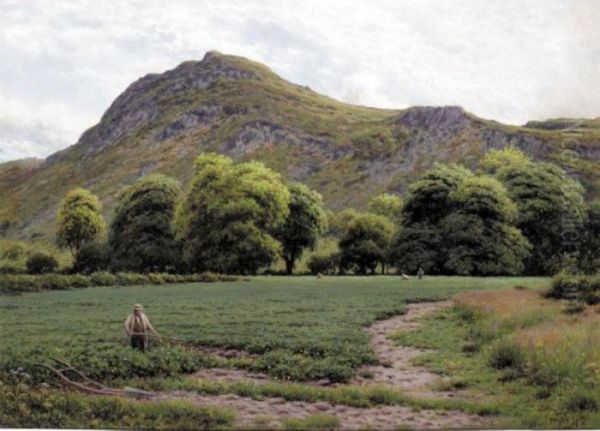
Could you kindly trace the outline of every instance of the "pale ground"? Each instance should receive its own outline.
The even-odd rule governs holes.
[[[183,399],[202,406],[217,406],[229,408],[236,412],[237,426],[241,428],[280,428],[284,418],[304,418],[316,414],[334,415],[340,419],[340,429],[397,429],[403,427],[418,429],[478,428],[485,427],[486,423],[484,419],[478,416],[458,411],[426,410],[415,410],[409,407],[397,406],[384,406],[372,408],[360,408],[344,406],[336,406],[323,402],[312,403],[302,402],[290,402],[280,398],[269,398],[258,400],[232,395],[203,395],[187,391],[161,392],[155,400],[176,399]],[[364,366],[350,384],[368,386],[372,385],[387,386],[405,391],[409,395],[432,398],[446,398],[456,396],[457,392],[447,391],[435,391],[432,387],[446,381],[442,377],[411,363],[412,359],[424,353],[423,350],[410,347],[397,346],[388,338],[389,334],[413,330],[419,326],[418,320],[427,314],[440,310],[451,305],[450,301],[412,304],[408,305],[406,314],[377,322],[367,330],[371,334],[373,347],[382,365]],[[217,368],[202,370],[192,375],[188,378],[210,381],[232,382],[249,381],[259,384],[269,382],[270,378],[264,374],[252,373],[242,370]],[[236,356],[232,351],[226,351],[227,357]],[[219,349],[211,349],[211,354],[219,354]],[[326,385],[326,382],[313,382],[308,384]]]

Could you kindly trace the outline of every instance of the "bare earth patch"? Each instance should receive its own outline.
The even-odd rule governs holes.
[[[440,376],[429,371],[423,367],[415,366],[411,362],[414,358],[427,352],[426,350],[404,346],[397,346],[388,338],[390,334],[417,329],[421,324],[417,321],[428,314],[433,313],[447,307],[451,306],[452,301],[443,301],[411,304],[407,306],[407,313],[377,322],[367,329],[372,338],[372,345],[378,358],[382,365],[365,366],[358,370],[357,376],[350,383],[360,385],[387,385],[404,390],[409,393],[417,393],[421,395],[434,395],[426,391],[426,388],[442,383],[446,380]],[[434,393],[441,397],[450,396],[454,393]]]
[[[483,419],[477,416],[457,411],[414,410],[409,407],[397,406],[385,406],[370,408],[359,408],[337,405],[333,405],[323,402],[310,403],[297,401],[287,401],[282,398],[268,398],[261,400],[256,400],[235,395],[228,395],[208,396],[186,391],[162,392],[155,400],[169,400],[174,399],[185,400],[200,406],[215,406],[229,408],[235,411],[237,420],[236,426],[242,429],[256,427],[263,429],[270,429],[279,428],[283,420],[287,418],[304,418],[317,414],[322,414],[336,416],[340,419],[340,429],[347,430],[368,429],[395,430],[401,427],[408,427],[413,429],[468,428],[484,427],[485,423]]]

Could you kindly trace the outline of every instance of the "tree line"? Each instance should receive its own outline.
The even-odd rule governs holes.
[[[57,236],[59,244],[70,249],[74,257],[73,271],[86,273],[101,270],[147,272],[214,272],[232,274],[254,274],[269,269],[279,258],[284,262],[286,274],[292,274],[300,258],[309,250],[314,250],[322,237],[331,237],[338,246],[333,252],[313,251],[306,264],[313,273],[365,274],[398,272],[415,273],[420,267],[428,274],[483,275],[550,274],[571,265],[587,272],[595,272],[600,244],[600,203],[585,204],[583,187],[554,164],[534,161],[515,148],[489,151],[474,171],[458,165],[436,165],[411,184],[403,199],[393,194],[375,195],[364,212],[348,209],[337,212],[326,210],[318,193],[299,183],[285,183],[278,174],[258,162],[237,163],[222,154],[202,154],[196,159],[194,176],[186,193],[176,179],[156,174],[142,178],[120,191],[110,225],[102,219],[100,201],[86,189],[75,189],[68,193],[59,209]]]

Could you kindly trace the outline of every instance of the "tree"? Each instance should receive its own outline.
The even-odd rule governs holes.
[[[420,266],[428,273],[435,274],[443,271],[446,257],[440,223],[446,217],[456,209],[456,204],[451,195],[465,179],[470,178],[474,175],[465,168],[455,165],[447,165],[437,164],[433,168],[425,172],[417,181],[410,185],[402,210],[402,226],[394,239],[391,254],[391,259],[394,265],[400,270],[410,272],[416,272]]]
[[[106,243],[91,242],[85,244],[78,250],[73,263],[72,272],[77,273],[90,274],[96,272],[108,270],[110,268],[111,258],[110,259],[111,251]]]
[[[516,207],[501,184],[491,177],[483,176],[466,178],[450,196],[454,203],[455,210],[441,221],[440,229],[444,244],[443,248],[446,256],[444,264],[445,272],[462,275],[515,275],[523,272],[523,261],[529,254],[530,245],[513,223],[516,217]]]
[[[58,226],[57,239],[60,246],[68,247],[74,257],[83,244],[94,241],[100,238],[105,231],[106,226],[103,218],[101,214],[101,205],[97,197],[92,194],[87,190],[79,188],[69,192],[63,201],[58,214]]]
[[[323,231],[325,226],[325,214],[322,208],[322,197],[318,193],[299,183],[290,183],[288,187],[290,198],[288,206],[289,212],[283,224],[278,227],[276,235],[282,246],[282,256],[286,265],[286,271],[288,275],[292,274],[296,262],[306,248],[314,248],[319,237]]]
[[[427,222],[413,223],[411,225],[402,227],[395,237],[393,241],[391,253],[391,261],[401,272],[412,273],[416,273],[421,266],[427,274],[437,274],[441,272],[443,267],[445,254],[442,249],[442,241],[440,229],[436,226]]]
[[[180,186],[177,180],[162,175],[150,175],[139,180],[127,187],[120,193],[110,229],[109,244],[112,254],[111,265],[114,269],[141,272],[166,271],[174,269],[180,263],[180,245],[176,242],[173,222],[175,210],[180,196]]]
[[[369,202],[368,207],[369,212],[389,218],[393,223],[400,223],[402,214],[402,201],[399,196],[390,194],[382,194],[375,197]]]
[[[328,228],[327,234],[337,238],[341,237],[347,229],[350,224],[359,214],[354,208],[347,208],[343,210],[338,212],[328,212],[327,224]]]
[[[416,182],[410,185],[404,204],[402,211],[402,215],[405,227],[415,223],[429,222],[434,225],[454,210],[454,203],[450,196],[464,179],[474,176],[467,168],[456,165],[450,165],[436,164],[436,166],[422,175]]]
[[[597,201],[590,204],[587,210],[587,214],[583,232],[582,244],[579,259],[579,265],[582,270],[587,273],[595,273],[599,271],[600,265],[600,201]]]
[[[528,165],[507,165],[497,171],[496,176],[504,185],[508,191],[510,197],[518,207],[516,224],[533,246],[531,254],[525,263],[525,271],[529,274],[550,274],[556,272],[560,267],[565,254],[574,252],[582,246],[576,233],[581,231],[584,218],[583,188],[578,182],[568,177],[562,169],[550,163],[532,163]]]
[[[285,220],[289,212],[289,192],[278,174],[267,168],[262,163],[254,162],[236,164],[228,157],[215,154],[203,154],[196,159],[195,172],[190,191],[178,209],[176,217],[178,238],[184,242],[183,256],[190,269],[201,271],[207,270],[226,273],[253,273],[272,264],[279,254],[280,245],[272,235]]]
[[[340,242],[339,247],[341,251],[341,261],[344,269],[352,269],[359,274],[374,273],[378,264],[380,264],[384,273],[388,259],[390,242],[394,233],[394,226],[392,222],[385,217],[373,214],[361,214],[354,219],[349,225]]]

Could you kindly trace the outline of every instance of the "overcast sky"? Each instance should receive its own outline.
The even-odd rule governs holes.
[[[201,59],[208,49],[244,56],[264,63],[285,78],[346,102],[382,107],[402,108],[413,105],[459,105],[478,115],[513,124],[559,116],[600,117],[600,0],[456,0],[274,1],[122,0],[0,0],[0,161],[32,156],[44,157],[75,142],[84,130],[97,122],[110,103],[127,85],[144,74],[171,69],[184,60]]]

